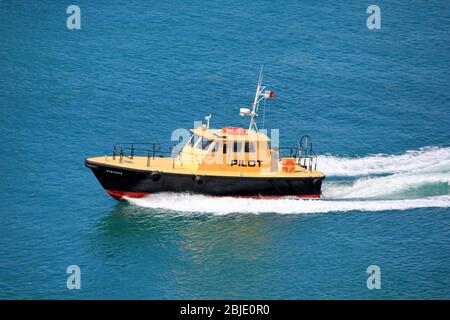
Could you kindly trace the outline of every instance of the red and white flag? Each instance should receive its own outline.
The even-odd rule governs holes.
[[[270,90],[266,90],[264,93],[264,98],[267,99],[273,99],[275,98],[275,94],[274,91]]]

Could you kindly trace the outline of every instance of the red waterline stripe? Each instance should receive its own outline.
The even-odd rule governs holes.
[[[117,200],[122,200],[123,197],[137,198],[141,198],[151,193],[141,192],[135,192],[121,191],[111,190],[105,189],[106,192],[112,197]]]
[[[215,197],[238,198],[262,199],[277,199],[285,197],[308,198],[320,198],[320,194],[313,194],[309,195],[254,195],[232,196],[213,196]],[[112,197],[117,200],[121,200],[125,197],[136,198],[140,198],[148,195],[151,193],[141,192],[135,192],[121,191],[111,190],[105,189],[106,192]]]
[[[278,199],[286,197],[305,198],[320,198],[320,195],[318,194],[313,194],[309,195],[254,195],[234,196],[214,196],[217,197],[238,198],[242,198],[261,199]]]

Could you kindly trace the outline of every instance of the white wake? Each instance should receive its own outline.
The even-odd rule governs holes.
[[[350,201],[346,200],[313,200],[281,199],[271,200],[265,199],[229,198],[219,198],[200,195],[162,193],[148,196],[144,198],[134,199],[128,199],[129,202],[135,205],[149,208],[188,213],[210,213],[218,215],[222,215],[234,213],[268,213],[291,214],[302,214],[355,211],[373,211],[396,210],[403,210],[416,208],[437,207],[450,207],[450,195],[419,199],[391,200]]]
[[[420,173],[403,173],[380,177],[363,177],[349,183],[337,182],[328,182],[324,181],[322,191],[324,197],[331,199],[345,199],[368,198],[393,198],[417,196],[413,191],[421,188],[423,189],[438,185],[442,185],[445,189],[446,195],[450,189],[450,172],[430,173],[418,172]]]
[[[234,213],[262,213],[301,214],[352,211],[370,211],[403,210],[418,208],[437,207],[450,208],[450,148],[427,147],[416,151],[409,151],[401,155],[370,155],[365,157],[353,158],[330,156],[319,156],[318,169],[326,174],[327,178],[323,183],[323,198],[319,200],[304,200],[285,198],[271,200],[267,199],[226,198],[187,194],[165,193],[156,194],[138,199],[127,199],[130,203],[143,207],[189,213],[210,213],[220,215]]]
[[[404,173],[409,173],[418,171],[425,172],[450,171],[450,147],[427,147],[416,151],[409,151],[400,155],[390,155],[380,154],[354,158],[330,156],[330,155],[319,156],[318,169],[323,172],[328,176],[361,176],[381,174]]]

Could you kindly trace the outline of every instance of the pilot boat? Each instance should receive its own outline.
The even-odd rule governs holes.
[[[240,115],[250,119],[249,128],[227,127],[216,129],[211,128],[211,114],[205,117],[206,123],[190,130],[189,135],[182,146],[171,151],[169,157],[161,148],[159,143],[116,143],[110,155],[85,159],[85,166],[91,169],[106,192],[115,199],[137,198],[160,192],[178,192],[220,196],[266,198],[288,197],[311,198],[319,198],[321,194],[321,186],[325,175],[317,169],[317,155],[313,152],[311,138],[307,135],[297,140],[297,146],[286,148],[280,148],[278,142],[270,138],[265,129],[259,130],[256,121],[261,102],[274,98],[274,92],[266,89],[262,82],[262,68],[251,108],[240,108]]]

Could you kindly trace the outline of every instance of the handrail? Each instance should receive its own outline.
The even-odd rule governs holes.
[[[123,142],[114,144],[113,149],[113,161],[117,157],[115,156],[120,155],[119,162],[122,163],[124,157],[132,160],[137,153],[144,153],[147,157],[147,166],[150,166],[150,159],[154,159],[156,155],[160,157],[166,155],[170,155],[173,153],[170,151],[165,151],[161,150],[161,143],[129,142]],[[148,148],[138,147],[143,145],[149,146]]]
[[[299,140],[297,147],[290,147],[276,148],[279,152],[281,157],[283,151],[288,150],[290,157],[296,159],[296,163],[307,170],[312,171],[317,169],[317,155],[312,149],[312,142],[310,136],[306,135]]]
[[[144,154],[147,158],[147,167],[150,167],[151,160],[157,157],[162,157],[173,154],[173,151],[176,144],[173,145],[171,151],[167,151],[161,150],[161,143],[135,142],[122,142],[114,144],[113,149],[113,160],[115,160],[116,156],[120,156],[119,161],[121,164],[124,158],[133,159],[138,154]],[[290,158],[295,158],[296,164],[310,171],[317,170],[317,154],[312,151],[312,145],[310,137],[308,135],[309,143],[306,150],[303,149],[301,143],[294,147],[280,147],[272,149],[279,152],[280,159],[284,153],[288,153]],[[173,166],[175,166],[175,160],[178,158],[182,167],[184,166],[180,157],[173,157]],[[199,164],[198,154],[189,152],[189,154],[194,155],[197,162]],[[182,149],[178,150],[178,154],[180,153]],[[141,147],[143,146],[147,146],[147,148]]]

